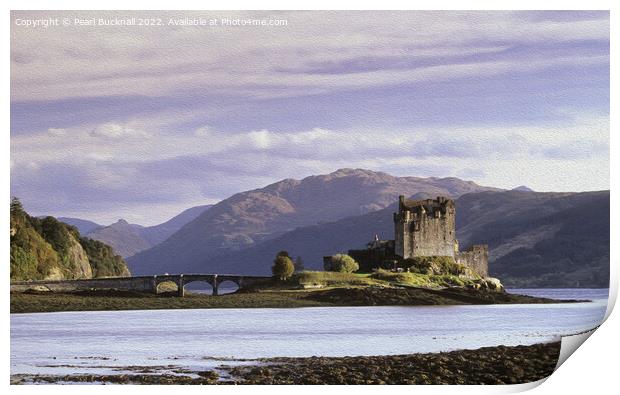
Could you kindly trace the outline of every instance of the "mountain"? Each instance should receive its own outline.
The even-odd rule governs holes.
[[[214,205],[200,205],[185,210],[179,214],[167,221],[158,225],[141,228],[140,233],[143,238],[149,242],[151,246],[161,243],[177,231],[186,224],[190,222]]]
[[[124,257],[129,257],[162,242],[184,225],[194,219],[213,205],[202,205],[187,209],[164,223],[153,226],[147,227],[135,224],[130,224],[122,218],[115,223],[108,226],[96,228],[89,232],[87,236],[92,239],[101,241],[112,246],[120,254]]]
[[[501,279],[505,285],[527,287],[607,287],[609,283],[609,191],[574,193],[543,193],[504,191],[465,194],[456,200],[456,218],[457,234],[462,250],[474,242],[489,244],[490,274]],[[244,250],[221,255],[205,262],[205,267],[221,272],[269,274],[272,259],[278,251],[286,250],[293,256],[302,256],[307,269],[322,269],[322,256],[363,247],[376,234],[385,239],[392,239],[394,231],[392,215],[397,209],[396,203],[384,209],[363,215],[345,218],[334,222],[299,228],[273,239]]]
[[[99,228],[104,227],[92,221],[77,218],[65,217],[58,217],[57,219],[62,222],[68,224],[77,228],[81,234],[87,234]]]
[[[10,273],[11,280],[72,279],[111,276],[126,276],[131,275],[126,264],[121,257],[115,254],[111,247],[103,243],[82,237],[77,228],[62,222],[53,217],[37,218],[27,214],[17,199],[13,199],[11,204]]]
[[[530,192],[535,192],[534,190],[524,185],[523,185],[516,187],[512,189],[513,191]]]
[[[139,225],[129,224],[126,220],[121,219],[116,222],[108,226],[97,229],[87,234],[89,238],[103,242],[110,245],[123,257],[128,257],[138,252],[151,247],[153,245],[143,237],[141,233],[143,227]]]
[[[457,203],[457,234],[461,243],[466,245],[474,241],[483,241],[490,246],[490,273],[502,280],[506,286],[548,287],[609,287],[610,241],[610,191],[574,193],[540,193],[509,191],[501,193],[481,193],[462,196]]]
[[[270,273],[272,261],[277,253],[282,250],[288,251],[293,257],[302,256],[306,270],[323,270],[322,256],[345,253],[350,249],[362,249],[376,234],[382,239],[393,239],[394,231],[393,214],[397,209],[397,204],[392,204],[386,208],[359,216],[346,217],[337,221],[325,223],[299,228],[240,251],[228,252],[204,261],[204,266],[213,272],[265,275]]]
[[[162,243],[130,257],[128,261],[134,272],[141,274],[153,274],[167,272],[201,272],[210,271],[209,258],[249,247],[284,234],[297,228],[359,215],[383,209],[397,200],[399,194],[411,195],[422,194],[458,197],[462,194],[497,189],[480,186],[470,181],[464,181],[457,178],[439,178],[397,177],[384,173],[360,169],[341,169],[329,174],[308,177],[301,180],[286,179],[259,189],[239,193],[217,204],[184,226]]]

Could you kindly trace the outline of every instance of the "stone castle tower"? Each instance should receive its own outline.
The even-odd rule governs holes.
[[[458,249],[455,232],[455,205],[453,200],[442,197],[435,199],[412,201],[405,200],[405,196],[399,196],[399,211],[394,213],[395,233],[395,254],[405,259],[418,256],[453,256]]]
[[[475,245],[469,250],[460,252],[455,229],[455,204],[453,200],[444,197],[414,201],[406,200],[402,194],[399,198],[399,207],[398,212],[394,214],[395,233],[394,248],[394,255],[404,259],[422,256],[449,256],[454,258],[456,262],[465,265],[481,276],[488,276],[488,245]]]

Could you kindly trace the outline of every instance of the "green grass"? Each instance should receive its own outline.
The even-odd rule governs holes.
[[[332,272],[312,271],[305,271],[295,275],[293,282],[304,287],[323,286],[365,286],[372,285],[376,283],[370,276],[369,274],[349,273]]]
[[[385,287],[398,286],[407,286],[437,288],[455,286],[464,286],[474,283],[480,279],[478,276],[463,276],[444,274],[440,275],[432,274],[426,274],[407,272],[398,273],[380,269],[373,273],[353,273],[321,272],[307,271],[297,274],[291,281],[292,284],[296,284],[306,288],[317,287],[367,286],[381,286]]]
[[[400,273],[395,273],[384,270],[380,270],[370,276],[374,278],[382,280],[395,285],[406,286],[427,287],[434,288],[439,287],[464,286],[475,283],[481,279],[476,276],[462,276],[446,274],[437,275],[433,274],[428,275],[424,274],[408,272]]]

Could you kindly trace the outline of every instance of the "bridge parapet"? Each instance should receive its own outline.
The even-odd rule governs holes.
[[[66,292],[92,290],[121,290],[143,292],[158,293],[158,286],[165,282],[172,282],[176,284],[178,289],[178,296],[184,296],[185,285],[197,281],[204,281],[212,286],[214,296],[219,294],[219,285],[225,281],[230,281],[236,284],[241,289],[263,282],[271,278],[266,276],[249,276],[225,274],[166,274],[162,275],[125,277],[114,277],[87,279],[65,280],[12,281],[10,287],[11,292],[25,292],[31,290],[39,290],[57,292]]]
[[[142,276],[138,277],[116,277],[87,279],[65,280],[51,280],[29,281],[23,281],[11,282],[10,287],[11,292],[24,292],[30,290],[47,290],[57,292],[84,291],[84,290],[105,289],[129,290],[147,292],[151,291],[152,287],[152,276]]]

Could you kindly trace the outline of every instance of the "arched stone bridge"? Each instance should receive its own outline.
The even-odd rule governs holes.
[[[23,292],[29,290],[44,290],[60,292],[91,290],[123,290],[153,293],[157,294],[159,285],[165,282],[174,282],[178,288],[178,296],[184,296],[186,284],[198,281],[205,282],[211,285],[213,290],[213,295],[218,295],[219,285],[226,281],[234,282],[240,290],[259,283],[268,281],[272,277],[264,276],[249,276],[225,274],[166,274],[164,275],[125,277],[117,277],[86,279],[66,280],[17,281],[11,283],[11,292]]]

